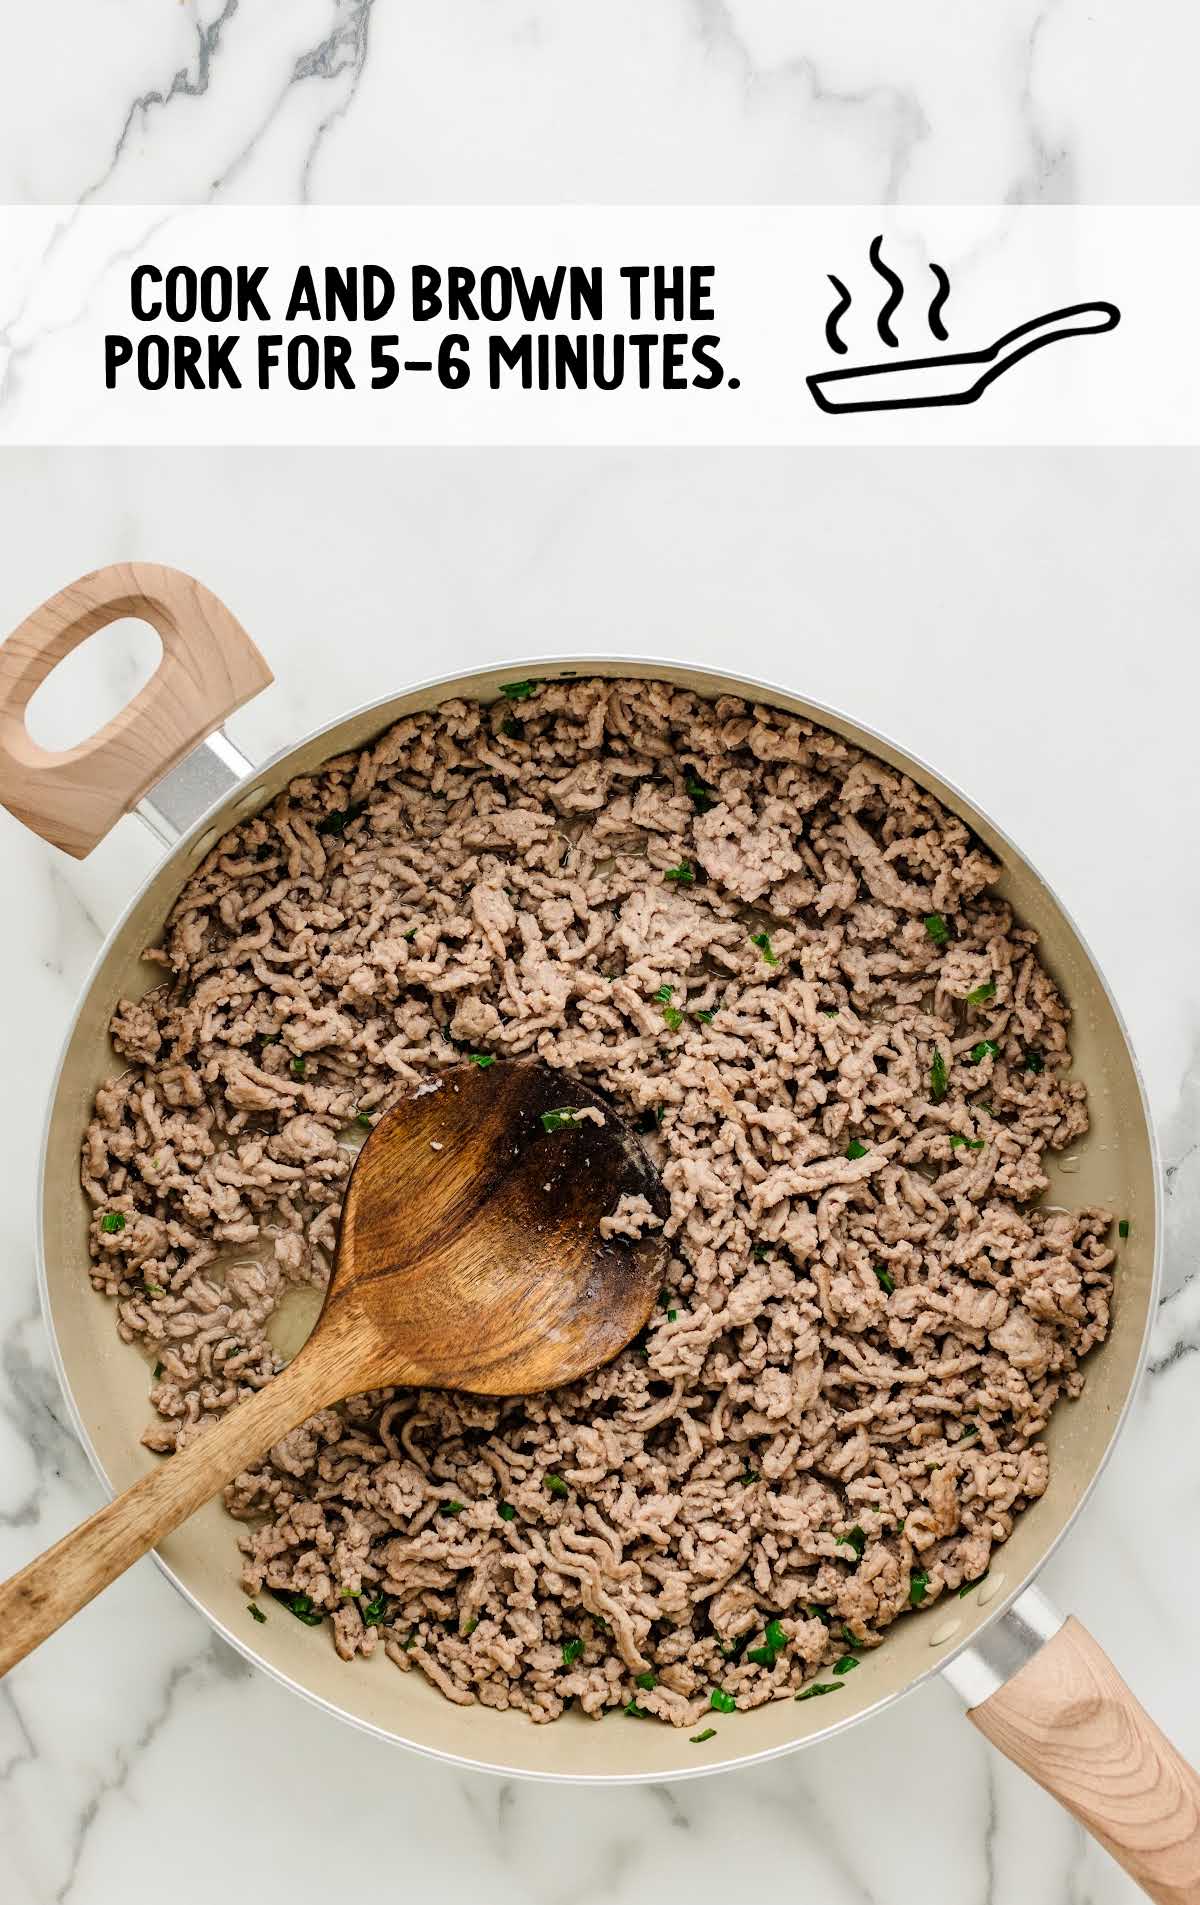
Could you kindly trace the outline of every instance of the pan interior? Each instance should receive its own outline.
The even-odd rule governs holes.
[[[945,1659],[1028,1580],[1069,1523],[1107,1455],[1138,1370],[1155,1284],[1157,1205],[1153,1144],[1136,1067],[1106,987],[1067,916],[1033,869],[963,797],[906,755],[853,723],[775,689],[660,661],[516,663],[416,690],[349,716],[268,765],[182,842],[139,894],[100,957],[66,1047],[49,1117],[41,1201],[44,1294],[67,1394],[93,1459],[112,1489],[126,1487],[155,1462],[138,1440],[151,1418],[146,1360],[116,1336],[110,1302],[92,1291],[88,1276],[87,1206],[79,1185],[79,1148],[97,1084],[120,1067],[106,1032],[117,998],[139,995],[160,980],[160,970],[141,961],[187,876],[221,832],[271,799],[290,779],[366,742],[399,717],[456,696],[491,701],[503,682],[535,669],[542,678],[577,674],[668,679],[706,696],[737,692],[822,723],[908,773],[971,826],[1004,865],[1001,889],[1020,918],[1040,932],[1042,957],[1073,1009],[1072,1046],[1076,1071],[1088,1084],[1092,1131],[1072,1155],[1048,1161],[1051,1203],[1106,1204],[1131,1225],[1120,1251],[1111,1334],[1086,1363],[1087,1384],[1080,1401],[1059,1403],[1050,1424],[1051,1478],[1046,1494],[1025,1512],[982,1587],[897,1622],[833,1701],[780,1702],[717,1721],[715,1738],[696,1746],[682,1729],[628,1724],[618,1715],[597,1724],[571,1712],[550,1726],[534,1726],[523,1715],[451,1705],[415,1672],[401,1674],[383,1657],[344,1665],[327,1640],[280,1611],[260,1627],[252,1622],[238,1584],[237,1528],[218,1503],[211,1503],[164,1543],[160,1557],[181,1589],[244,1652],[307,1696],[390,1739],[469,1763],[544,1777],[607,1779],[677,1777],[777,1751],[832,1731],[904,1691]]]

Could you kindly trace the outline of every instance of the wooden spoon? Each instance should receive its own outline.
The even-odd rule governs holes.
[[[344,1202],[335,1263],[316,1328],[286,1369],[0,1587],[0,1674],[8,1670],[227,1483],[317,1410],[352,1394],[396,1384],[454,1389],[496,1397],[530,1393],[571,1381],[614,1357],[646,1323],[660,1287],[667,1248],[658,1229],[634,1240],[605,1239],[598,1226],[624,1194],[644,1196],[661,1218],[666,1197],[643,1147],[606,1101],[577,1081],[530,1060],[453,1067],[382,1117],[360,1149]]]

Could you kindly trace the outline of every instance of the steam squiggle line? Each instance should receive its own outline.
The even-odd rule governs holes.
[[[901,302],[904,290],[902,281],[881,259],[881,235],[876,235],[869,249],[869,258],[874,269],[892,288],[891,294],[880,311],[877,321],[877,330],[884,344],[895,349],[899,340],[891,327],[889,320]]]
[[[839,301],[830,312],[826,321],[825,332],[826,340],[831,349],[839,354],[845,354],[848,347],[839,334],[837,328],[838,321],[851,304],[851,296],[848,290],[834,274],[827,274],[831,283],[839,295]]]
[[[939,341],[947,341],[948,332],[941,319],[941,312],[949,295],[950,287],[948,276],[942,267],[936,263],[931,263],[930,268],[938,287],[929,308],[928,321],[930,330]]]

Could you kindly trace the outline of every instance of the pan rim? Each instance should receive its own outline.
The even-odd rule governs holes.
[[[669,678],[683,671],[726,685],[731,693],[779,707],[778,696],[803,702],[804,716],[867,739],[899,756],[921,786],[929,776],[966,810],[984,820],[1002,846],[1029,870],[1058,910],[1099,983],[1123,1041],[1137,1089],[1148,1151],[1153,1196],[1154,1246],[1145,1318],[1132,1373],[1102,1454],[1055,1535],[1026,1573],[1000,1596],[980,1625],[957,1645],[947,1646],[924,1670],[862,1710],[796,1739],[700,1765],[663,1771],[561,1772],[474,1758],[425,1743],[347,1710],[271,1663],[207,1607],[155,1548],[149,1556],[174,1589],[252,1666],[321,1711],[383,1742],[468,1771],[551,1784],[608,1787],[690,1780],[767,1763],[834,1737],[884,1711],[936,1676],[983,1637],[1038,1578],[1087,1505],[1125,1427],[1142,1382],[1161,1293],[1164,1246],[1164,1194],[1160,1150],[1142,1066],[1123,1013],[1104,970],[1069,908],[1035,863],[984,808],[918,754],[850,714],[777,684],[695,661],[656,655],[566,655],[504,659],[423,679],[342,712],[261,761],[244,780],[205,809],[139,883],[101,944],[85,976],[55,1063],[42,1122],[36,1192],[35,1257],[39,1307],[49,1341],[53,1366],[72,1426],[108,1501],[116,1492],[74,1399],[54,1321],[50,1296],[43,1221],[51,1124],[66,1063],[81,1019],[101,968],[141,898],[174,860],[180,860],[232,798],[240,798],[280,764],[335,730],[414,696],[456,687],[481,676],[555,669],[604,676],[615,667],[641,679]]]

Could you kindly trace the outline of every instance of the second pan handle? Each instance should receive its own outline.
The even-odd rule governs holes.
[[[178,570],[155,564],[133,562],[111,565],[77,579],[32,613],[0,647],[0,803],[34,831],[76,858],[84,858],[172,767],[274,678],[259,651],[230,611],[203,585]],[[147,621],[159,635],[164,653],[154,675],[134,699],[97,733],[74,748],[52,753],[32,741],[24,721],[28,702],[55,665],[97,630],[127,615]]]
[[[1036,1588],[1031,1589],[957,1658],[947,1663],[945,1673],[968,1703],[971,1723],[995,1746],[1073,1814],[1157,1905],[1200,1905],[1200,1777],[1149,1717],[1099,1645],[1075,1618],[1063,1619]]]

